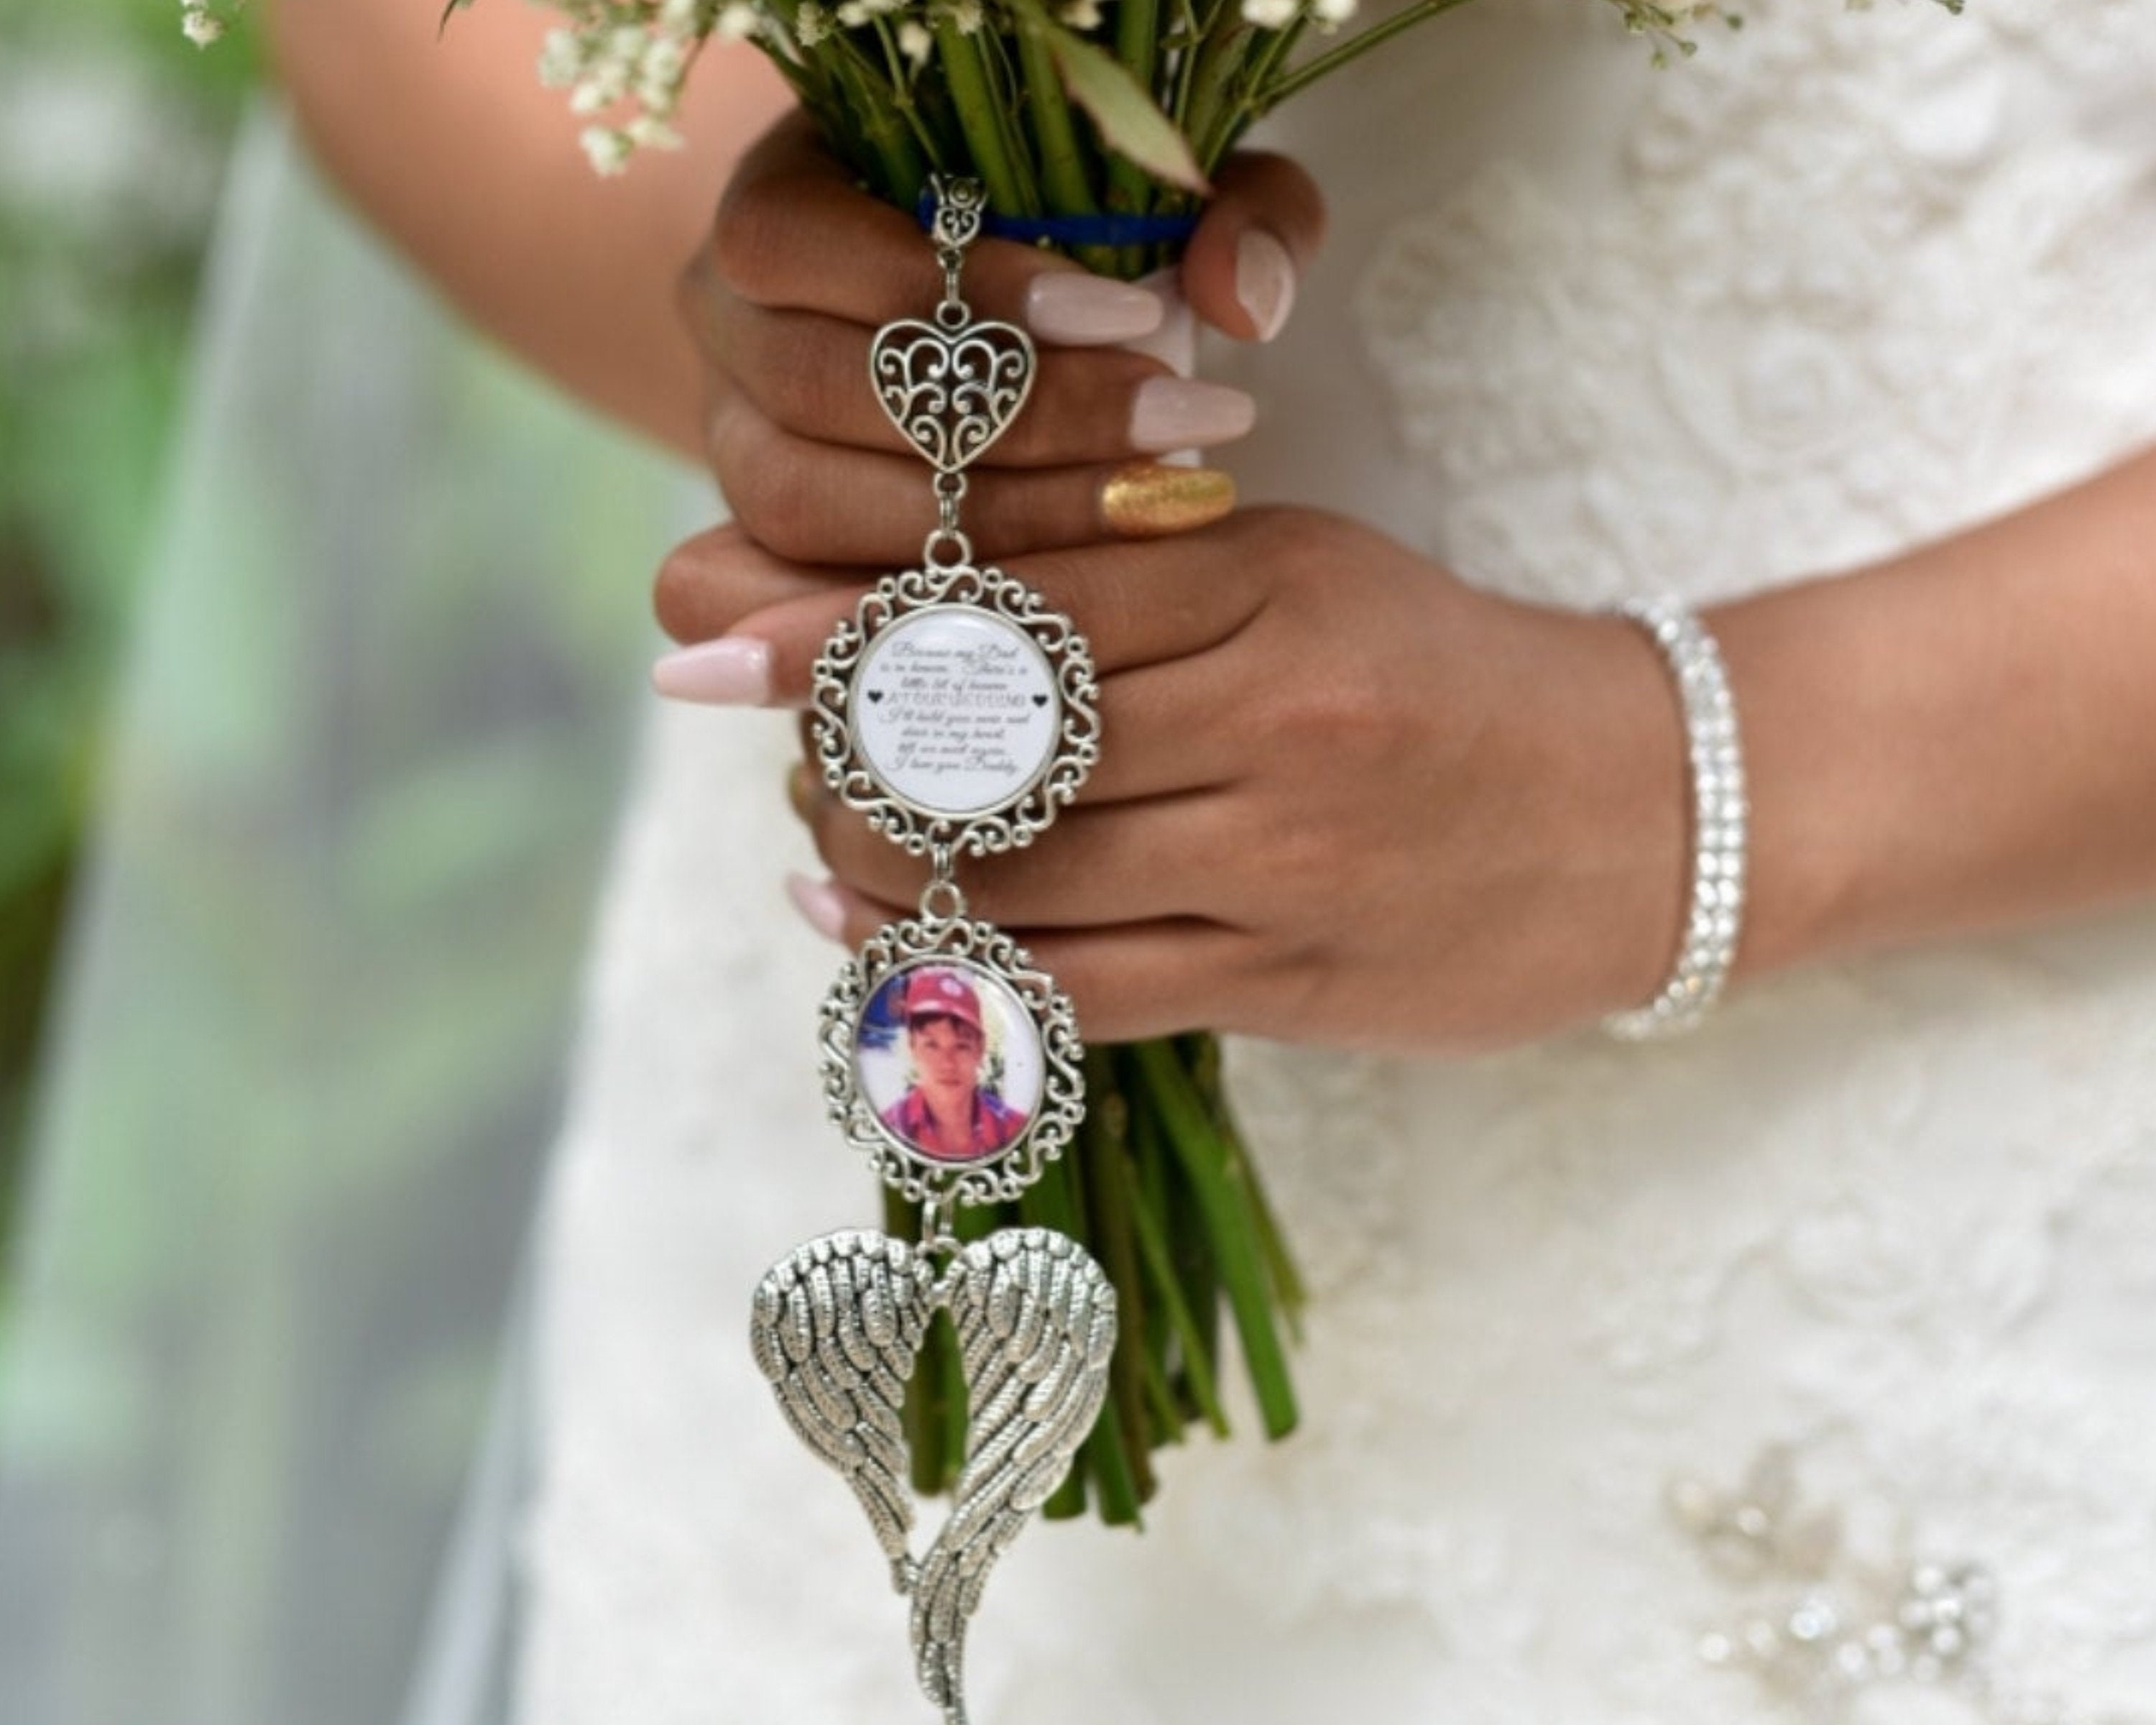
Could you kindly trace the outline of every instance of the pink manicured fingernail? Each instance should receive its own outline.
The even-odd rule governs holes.
[[[1246,228],[1237,242],[1235,281],[1237,300],[1255,324],[1259,341],[1270,341],[1281,332],[1293,307],[1297,284],[1292,255],[1277,237],[1263,228]]]
[[[1159,452],[1203,447],[1240,438],[1249,433],[1255,423],[1255,398],[1241,390],[1200,380],[1161,377],[1146,380],[1135,393],[1130,434],[1132,446],[1140,451]]]
[[[1158,328],[1165,311],[1160,298],[1143,288],[1079,271],[1054,271],[1036,277],[1028,288],[1024,316],[1031,333],[1047,341],[1078,344],[1116,342],[1142,337]]]
[[[845,913],[844,903],[836,886],[829,881],[816,882],[800,874],[790,872],[784,876],[784,890],[796,910],[816,932],[835,942],[842,942]]]
[[[657,660],[651,670],[651,685],[660,696],[676,700],[723,706],[760,706],[768,703],[772,694],[771,649],[767,642],[749,639],[721,638],[673,651]]]

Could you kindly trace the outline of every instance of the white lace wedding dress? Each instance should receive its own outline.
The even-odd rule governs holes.
[[[1378,1725],[1923,1725],[2156,1722],[2156,913],[1792,973],[1743,990],[1691,1040],[1633,1049],[1585,1033],[1497,1058],[1417,1065],[1253,1045],[1234,1049],[1235,1090],[1314,1286],[1300,1435],[1177,1452],[1142,1538],[1075,1525],[1029,1529],[992,1582],[970,1645],[974,1716],[986,1725],[1248,1725],[1349,1717]],[[1481,0],[1302,101],[1276,134],[1327,187],[1336,228],[1284,341],[1206,364],[1258,392],[1265,424],[1231,458],[1248,495],[1341,506],[1503,589],[1580,606],[1669,588],[1700,600],[1869,557],[2031,497],[2156,435],[2156,26],[2137,0],[1974,0],[1961,19],[1918,3],[1851,14],[1828,0],[1763,0],[1683,66],[1658,72],[1591,0]],[[805,860],[780,799],[789,723],[683,711],[658,718],[619,865],[546,1259],[545,1430],[521,1701],[525,1725],[846,1725],[933,1717],[913,1688],[901,1608],[850,1495],[788,1434],[744,1345],[747,1295],[765,1265],[804,1236],[877,1214],[870,1180],[819,1117],[811,1027],[835,957],[783,911],[779,870]]]

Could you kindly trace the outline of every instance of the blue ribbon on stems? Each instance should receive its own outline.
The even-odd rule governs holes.
[[[1044,242],[1067,247],[1117,247],[1185,242],[1194,234],[1199,218],[1192,215],[1143,215],[1109,213],[1055,217],[1006,217],[987,212],[983,218],[983,231],[993,237],[1034,244]],[[932,230],[935,213],[933,191],[924,189],[916,212],[923,230]]]

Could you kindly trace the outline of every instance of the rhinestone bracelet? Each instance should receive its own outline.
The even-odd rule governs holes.
[[[1696,1026],[1718,998],[1728,978],[1740,935],[1745,892],[1748,807],[1737,718],[1722,657],[1712,636],[1690,612],[1674,602],[1633,600],[1620,608],[1622,614],[1645,629],[1662,652],[1677,685],[1687,737],[1693,845],[1689,910],[1681,944],[1670,978],[1650,1004],[1604,1018],[1604,1029],[1620,1040],[1639,1040],[1681,1033]]]

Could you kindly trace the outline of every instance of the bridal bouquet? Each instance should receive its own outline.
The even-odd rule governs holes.
[[[961,174],[983,182],[992,214],[1101,273],[1132,279],[1171,263],[1218,166],[1255,121],[1298,91],[1463,0],[1397,0],[1378,18],[1358,18],[1358,0],[548,0],[565,18],[544,50],[539,73],[588,121],[583,145],[601,172],[619,172],[639,148],[678,145],[672,122],[695,60],[713,41],[749,43],[770,57],[841,158],[883,199],[915,210],[932,174]],[[1283,1344],[1304,1301],[1291,1257],[1224,1099],[1215,1040],[1194,1035],[1086,1052],[1088,1111],[1075,1150],[1015,1201],[959,1213],[964,1238],[1017,1224],[1050,1228],[1081,1241],[1113,1282],[1121,1324],[1101,1416],[1046,1512],[1134,1523],[1153,1487],[1151,1453],[1200,1422],[1224,1435],[1221,1335],[1233,1330],[1268,1435],[1286,1435],[1299,1417]],[[965,1458],[965,1384],[955,1340],[932,1332],[906,1393],[905,1420],[915,1488],[932,1494],[950,1489]],[[1716,0],[1580,0],[1613,7],[1660,58],[1691,52],[1686,29],[1727,16]],[[221,33],[220,0],[182,0],[187,34],[205,43]],[[894,1197],[885,1224],[895,1235],[918,1234],[918,1218]],[[444,23],[473,0],[446,0]]]

